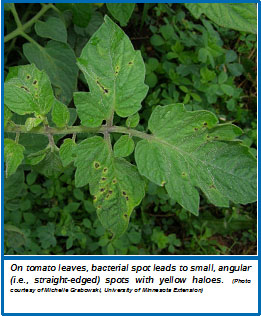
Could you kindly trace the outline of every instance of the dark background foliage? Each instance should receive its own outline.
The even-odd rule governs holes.
[[[202,196],[199,216],[194,216],[170,199],[163,188],[148,182],[146,195],[140,206],[133,212],[127,232],[119,239],[112,242],[98,220],[88,188],[74,188],[74,167],[70,165],[58,179],[48,179],[24,163],[5,183],[5,254],[172,254],[176,255],[193,254],[230,254],[245,255],[256,254],[256,204],[240,205],[231,204],[229,208],[218,208],[212,205]],[[221,27],[202,15],[200,19],[195,19],[183,4],[136,4],[133,14],[127,24],[123,29],[130,38],[135,48],[141,50],[146,66],[146,82],[150,88],[140,113],[140,121],[137,129],[146,131],[148,119],[155,106],[183,102],[188,110],[204,109],[214,112],[221,122],[232,122],[241,127],[245,133],[241,138],[245,145],[251,147],[252,154],[256,155],[257,138],[256,89],[256,35]],[[105,4],[57,4],[47,10],[36,23],[25,29],[25,35],[14,37],[5,43],[5,76],[12,66],[34,63],[40,68],[46,70],[52,82],[56,96],[71,108],[71,125],[75,121],[72,91],[87,91],[84,77],[75,66],[75,57],[79,56],[83,47],[101,24],[105,13],[112,17]],[[23,24],[38,14],[45,5],[30,3],[32,4],[16,4],[16,10]],[[38,150],[49,142],[45,137],[21,135],[20,139],[29,153]],[[5,16],[5,34],[9,34],[16,29],[15,18],[7,6]],[[116,117],[114,122],[118,125],[124,125],[126,120]],[[47,62],[46,55],[50,57],[57,69]],[[21,123],[21,117],[15,116],[14,120]],[[56,138],[57,145],[61,145],[61,139]],[[87,136],[76,137],[78,141]],[[40,53],[36,43],[41,45]],[[114,135],[114,141],[120,136]],[[134,161],[133,155],[128,160]]]

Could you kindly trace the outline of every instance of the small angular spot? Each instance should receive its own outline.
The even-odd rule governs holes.
[[[108,192],[109,194],[113,194],[111,193],[114,191],[110,190]]]
[[[126,196],[126,192],[124,191],[121,193]]]
[[[194,128],[195,131],[199,130],[197,129],[199,128]]]
[[[129,200],[128,196],[125,197],[127,201]]]
[[[185,177],[186,175],[186,173],[184,172],[182,172],[182,176]]]
[[[112,182],[114,184],[118,183],[116,182],[118,181],[114,178]]]
[[[105,188],[101,188],[100,191],[100,192],[104,192],[105,190]]]
[[[39,82],[36,80],[34,80],[33,83],[35,85]]]
[[[131,61],[127,64],[129,65],[133,65],[133,62]]]
[[[211,184],[213,185],[210,185],[211,190],[212,189],[216,189],[215,185]]]
[[[128,218],[128,214],[125,213],[123,216],[126,218]]]
[[[220,137],[216,136],[213,138],[217,139]]]
[[[104,177],[102,177],[101,180],[104,181],[107,179]]]
[[[107,173],[108,169],[107,167],[104,167],[103,172],[106,173]]]
[[[28,80],[32,77],[28,74],[26,77],[27,80],[28,78]]]
[[[205,137],[208,139],[210,139],[210,136],[208,135]]]
[[[98,169],[100,167],[100,163],[96,161],[95,160],[94,165],[95,169]]]
[[[24,86],[21,86],[21,88],[28,92],[30,91]]]
[[[204,121],[203,126],[207,126],[208,124],[209,123],[205,122]]]

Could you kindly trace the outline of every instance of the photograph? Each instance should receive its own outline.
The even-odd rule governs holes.
[[[4,70],[2,123],[4,170],[3,214],[4,220],[4,255],[46,255],[50,256],[95,255],[173,256],[257,256],[257,3],[4,3],[2,15],[4,54],[2,62]]]

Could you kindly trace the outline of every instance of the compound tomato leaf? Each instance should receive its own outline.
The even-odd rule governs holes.
[[[134,208],[140,203],[144,196],[145,192],[145,185],[144,181],[137,171],[137,168],[122,158],[115,158],[108,145],[102,137],[96,136],[82,141],[76,148],[75,152],[76,156],[75,163],[76,168],[75,183],[78,188],[89,184],[91,194],[94,195],[94,204],[97,210],[97,214],[103,226],[113,234],[113,237],[119,237],[127,228],[130,216]]]
[[[249,152],[248,148],[244,146],[238,141],[234,140],[241,132],[240,128],[230,124],[217,125],[218,121],[215,115],[207,111],[198,111],[190,112],[185,110],[183,104],[175,104],[162,107],[158,106],[153,112],[149,121],[149,128],[154,135],[148,135],[147,139],[141,141],[136,145],[135,156],[139,172],[153,182],[166,188],[169,195],[187,210],[197,215],[199,207],[199,193],[197,189],[201,189],[211,203],[221,207],[228,207],[230,201],[245,204],[256,201],[256,160]]]
[[[23,153],[25,149],[23,145],[17,144],[14,140],[6,138],[4,140],[4,158],[6,169],[6,178],[10,176],[15,173],[17,169],[22,162],[24,158],[24,154]]]
[[[34,64],[29,65],[21,66],[14,67],[17,69],[12,70],[12,74],[17,74],[17,76],[13,76],[5,82],[4,89],[4,102],[9,109],[17,114],[22,115],[31,113],[35,113],[37,115],[43,115],[47,114],[50,110],[52,106],[54,101],[54,97],[53,92],[50,81],[48,77],[44,71],[38,70]]]
[[[93,127],[99,127],[101,121],[109,118],[115,110],[120,117],[126,117],[135,114],[141,107],[141,102],[147,94],[148,88],[144,83],[145,75],[145,66],[140,51],[135,51],[127,35],[107,16],[105,16],[105,21],[97,31],[93,35],[84,48],[80,57],[77,61],[79,67],[82,71],[89,86],[90,93],[86,94],[81,94],[81,98],[76,92],[74,101],[80,118],[83,125]],[[99,118],[95,119],[97,113]]]
[[[69,121],[70,117],[70,113],[66,105],[65,105],[56,99],[55,100],[52,110],[52,120],[56,125],[57,127],[61,128],[67,125]]]
[[[127,135],[123,135],[118,139],[114,145],[114,153],[115,157],[126,157],[130,155],[133,151],[135,147],[134,141]]]
[[[114,18],[118,21],[119,21],[121,26],[126,26],[132,14],[135,7],[135,3],[106,3],[106,5],[109,11]]]
[[[210,19],[219,25],[228,28],[234,29],[240,31],[252,33],[257,34],[257,9],[256,4],[252,3],[241,3],[243,4],[235,3],[189,3],[185,4],[186,8],[191,12],[194,17],[198,19],[203,12],[206,16]]]

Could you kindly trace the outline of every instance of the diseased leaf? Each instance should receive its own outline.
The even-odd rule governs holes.
[[[14,67],[11,78],[9,77],[4,86],[4,102],[9,109],[18,114],[21,115],[32,113],[43,115],[47,114],[50,110],[52,106],[54,101],[54,97],[53,92],[50,81],[48,77],[44,71],[38,70],[34,64],[29,65],[21,66]]]
[[[115,157],[124,157],[128,156],[133,152],[135,145],[133,140],[127,135],[122,135],[117,141],[114,145],[114,153]]]
[[[188,3],[184,5],[193,15],[197,20],[201,14],[204,14],[210,19],[219,25],[225,27],[234,29],[240,31],[252,33],[257,34],[257,8],[256,4],[252,3]]]
[[[18,167],[22,162],[24,158],[24,154],[23,153],[25,148],[21,145],[16,143],[16,142],[11,139],[5,138],[4,141],[4,158],[6,169],[6,179],[10,176],[15,173]]]
[[[52,119],[56,126],[61,128],[68,124],[70,118],[70,114],[68,109],[66,105],[57,100],[55,100],[52,111]]]
[[[65,25],[61,19],[54,17],[49,17],[47,21],[43,22],[38,20],[35,24],[35,30],[37,35],[44,38],[48,38],[54,40],[66,43],[67,41],[67,33]]]
[[[73,91],[75,91],[78,73],[78,70],[76,64],[76,58],[73,50],[68,44],[50,40],[45,47],[37,46],[31,43],[27,43],[23,45],[23,52],[26,57],[31,63],[35,63],[38,68],[45,70],[49,77],[54,88],[55,92],[55,96],[63,103],[68,104],[71,100]]]
[[[27,119],[25,123],[25,124],[27,131],[29,131],[33,128],[38,126],[39,125],[43,122],[43,118],[30,118],[32,117],[28,118]]]
[[[231,124],[217,125],[218,121],[215,115],[207,111],[198,111],[190,112],[185,110],[183,104],[175,104],[162,107],[158,106],[153,112],[149,121],[149,128],[153,134],[146,140],[141,141],[136,145],[135,156],[139,172],[156,184],[165,186],[169,195],[186,209],[197,215],[199,207],[199,197],[198,188],[202,190],[210,202],[221,207],[228,207],[230,200],[236,203],[247,204],[256,200],[256,159],[249,153],[248,148],[233,139],[241,134],[241,129]]]
[[[59,153],[62,163],[64,167],[68,166],[72,161],[73,163],[74,158],[74,154],[73,150],[75,146],[77,146],[75,142],[72,139],[68,138],[67,139],[66,138],[60,148]]]
[[[118,237],[126,230],[133,208],[139,204],[144,196],[144,181],[138,173],[136,167],[125,160],[121,158],[115,158],[110,150],[108,145],[103,138],[96,136],[85,140],[78,145],[75,151],[76,155],[75,164],[77,168],[75,176],[75,183],[78,188],[89,184],[91,194],[94,195],[94,203],[97,209],[98,216],[103,226],[113,233],[113,237]]]
[[[106,3],[106,5],[109,11],[114,18],[118,21],[119,21],[121,26],[126,26],[132,14],[135,7],[135,3]]]
[[[83,125],[91,127],[97,127],[101,125],[102,121],[110,118],[114,110],[120,117],[127,117],[137,112],[141,107],[141,102],[147,93],[148,87],[144,84],[145,72],[145,66],[139,51],[135,51],[129,39],[126,35],[109,17],[105,16],[105,21],[99,29],[93,35],[83,50],[78,62],[78,66],[83,72],[86,80],[89,86],[90,92],[87,93],[81,92],[74,94],[74,100],[78,113]]]

